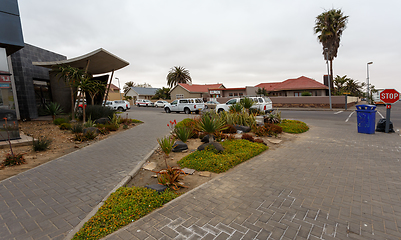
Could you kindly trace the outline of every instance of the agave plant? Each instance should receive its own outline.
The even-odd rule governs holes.
[[[249,113],[249,109],[254,105],[254,101],[250,98],[246,97],[242,99],[241,99],[240,103]]]
[[[180,140],[185,143],[188,139],[192,137],[193,133],[193,129],[189,127],[185,126],[178,126],[176,125],[173,130],[174,135]]]
[[[162,137],[164,138],[157,139],[157,141],[160,147],[165,154],[166,155],[165,160],[166,168],[168,167],[166,158],[168,157],[171,152],[173,148],[174,143],[174,139],[172,137],[168,136],[166,137]]]
[[[213,136],[215,132],[218,132],[223,130],[227,128],[226,123],[223,119],[218,116],[218,115],[210,113],[206,113],[204,114],[203,114],[196,127],[197,129],[206,133],[209,135],[209,143],[213,142],[214,141]]]
[[[231,105],[229,109],[229,112],[232,113],[238,113],[242,112],[243,108],[243,105],[239,103],[234,103],[236,104]]]
[[[181,187],[187,187],[179,183],[179,181],[183,179],[183,175],[185,175],[185,172],[178,167],[173,167],[167,166],[167,169],[163,169],[159,171],[155,171],[158,175],[158,183],[162,185],[164,185],[173,189],[173,190],[177,190]]]
[[[61,114],[63,111],[63,110],[59,103],[53,102],[48,103],[50,104],[45,105],[46,109],[46,112],[52,116],[53,120],[55,120],[56,116],[57,115]]]

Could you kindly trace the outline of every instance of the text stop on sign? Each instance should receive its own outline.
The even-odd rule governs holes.
[[[392,103],[394,103],[399,100],[400,94],[399,92],[393,89],[386,89],[380,93],[380,98],[383,102],[391,104]]]

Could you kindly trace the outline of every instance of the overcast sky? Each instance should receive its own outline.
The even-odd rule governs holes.
[[[166,87],[166,76],[172,66],[183,66],[189,70],[194,84],[222,83],[227,87],[253,86],[263,82],[277,82],[302,76],[306,76],[322,82],[323,75],[328,73],[322,53],[322,47],[313,31],[316,16],[326,10],[339,7],[349,17],[348,28],[344,31],[337,57],[333,63],[334,75],[347,76],[361,82],[366,82],[368,62],[373,61],[369,68],[370,82],[378,88],[394,88],[401,92],[400,70],[401,66],[401,13],[401,1],[345,0],[341,1],[311,0],[240,0],[96,0],[72,0],[66,1],[44,0],[37,1],[27,0],[19,0],[20,12],[25,42],[72,58],[85,54],[99,48],[103,48],[129,62],[130,65],[116,72],[114,76],[120,78],[121,88],[125,82],[148,83],[155,87]]]

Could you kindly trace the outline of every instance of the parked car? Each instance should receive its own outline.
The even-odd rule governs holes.
[[[154,103],[152,101],[144,99],[139,99],[136,101],[136,105],[139,107],[143,106],[144,107],[154,107]]]
[[[126,111],[128,109],[128,105],[122,100],[117,100],[113,101],[106,101],[105,106],[106,106],[112,109],[120,111]]]
[[[131,108],[130,103],[129,101],[125,100],[123,101],[127,104],[127,108],[130,109]]]
[[[158,100],[160,101],[156,101],[155,106],[156,107],[163,107],[163,109],[165,105],[169,103],[168,102],[163,100]]]
[[[211,109],[215,109],[215,107],[219,104],[221,104],[215,100],[212,100],[205,103],[205,108]]]
[[[269,113],[273,111],[273,108],[271,99],[267,97],[248,97],[254,101],[254,105],[250,108],[257,109],[262,112],[267,113]],[[236,103],[240,103],[243,98],[233,98],[229,100],[224,104],[218,104],[216,107],[216,111],[219,112],[226,111],[228,112],[231,105],[235,104]]]
[[[186,112],[184,113],[189,114],[192,112],[198,113],[205,108],[205,105],[202,99],[194,98],[188,98],[186,99],[177,99],[170,103],[168,103],[164,106],[164,110],[168,113],[173,112]]]

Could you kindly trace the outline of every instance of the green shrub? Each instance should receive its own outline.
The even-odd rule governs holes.
[[[82,133],[83,131],[83,124],[81,123],[76,123],[72,125],[71,128],[72,133]]]
[[[104,124],[98,124],[96,125],[100,132],[100,134],[105,135],[109,133],[110,131],[107,129],[106,128]]]
[[[56,125],[61,125],[63,123],[68,123],[69,121],[67,119],[63,118],[55,118],[57,119],[53,120],[53,123]]]
[[[181,167],[185,167],[197,170],[198,171],[208,171],[218,173],[224,172],[233,167],[259,154],[268,149],[268,147],[262,144],[258,143],[253,143],[246,140],[228,140],[221,143],[225,150],[221,153],[217,153],[217,151],[208,151],[207,149],[202,151],[196,151],[192,153],[181,159],[178,163]]]
[[[188,128],[192,129],[191,138],[198,138],[199,136],[199,132],[195,127],[197,124],[198,120],[189,118],[187,118],[177,123],[175,127],[190,127]]]
[[[180,140],[185,143],[193,134],[193,129],[189,128],[191,127],[183,126],[182,126],[177,127],[176,125],[173,131],[173,132],[175,136],[176,137]]]
[[[312,96],[312,94],[310,93],[311,92],[305,91],[301,93],[301,96]]]
[[[48,149],[52,141],[49,138],[45,137],[40,137],[35,141],[33,141],[33,150],[36,151],[44,151]]]
[[[118,127],[112,124],[105,124],[104,126],[107,131],[117,131],[118,129]]]
[[[131,122],[134,123],[142,123],[144,122],[136,119],[131,119]]]
[[[71,125],[70,123],[62,123],[62,125],[61,123],[59,127],[60,129],[61,130],[70,130],[72,126]]]
[[[94,131],[87,131],[84,135],[85,142],[87,140],[92,140],[96,138],[97,137],[97,133]]]
[[[309,127],[303,122],[296,120],[289,120],[285,119],[278,125],[281,126],[283,131],[289,133],[301,133],[305,132],[309,130]]]
[[[83,125],[85,128],[94,127],[97,125],[95,124],[94,121],[93,122],[90,116],[88,119]]]
[[[109,124],[112,125],[114,125],[117,131],[118,127],[119,129],[120,124],[119,124],[121,117],[116,114],[113,114],[113,116],[108,118],[111,120],[109,120]]]
[[[115,114],[115,110],[112,109],[108,107],[100,105],[87,105],[85,112],[87,120],[90,118],[93,119],[105,118],[109,118],[113,117],[113,114]],[[78,117],[81,121],[83,118],[82,113],[78,113]]]
[[[81,239],[99,239],[135,221],[177,197],[179,195],[172,191],[166,190],[160,194],[154,190],[142,187],[121,187],[115,192],[111,194],[102,207],[100,207],[96,214],[86,222],[82,228],[73,237],[74,240]]]
[[[229,108],[229,112],[232,113],[238,113],[242,112],[243,108],[244,108],[242,104],[238,103],[236,103],[232,105]]]

